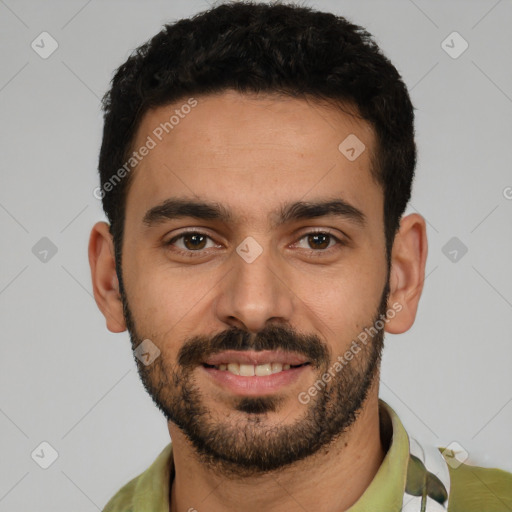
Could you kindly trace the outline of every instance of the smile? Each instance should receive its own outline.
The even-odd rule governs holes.
[[[229,350],[207,356],[199,366],[207,378],[228,393],[240,396],[260,396],[274,393],[285,390],[288,386],[295,385],[303,375],[307,375],[313,366],[305,357],[297,353],[283,351],[279,350],[275,351],[266,350],[262,351],[251,351]]]
[[[247,377],[256,376],[265,376],[278,373],[310,364],[308,362],[296,365],[284,364],[277,362],[256,365],[252,364],[241,364],[234,362],[230,363],[222,363],[218,365],[212,365],[204,364],[205,368],[213,368],[222,371],[226,371],[236,375]]]

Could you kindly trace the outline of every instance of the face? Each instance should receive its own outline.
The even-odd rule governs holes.
[[[388,272],[385,248],[382,189],[373,179],[370,170],[374,135],[368,124],[340,111],[303,100],[269,96],[259,97],[228,92],[198,98],[194,108],[183,108],[186,102],[154,109],[144,116],[133,146],[153,145],[137,166],[127,197],[123,247],[121,292],[126,322],[134,348],[147,338],[161,353],[149,366],[136,359],[143,384],[170,422],[170,431],[178,427],[190,442],[201,461],[225,472],[248,475],[279,468],[309,456],[338,437],[352,425],[378,372],[382,338],[382,329],[339,370],[337,364],[364,329],[374,327],[387,308]],[[365,144],[365,150],[355,159],[348,159],[337,147],[352,133]],[[180,116],[168,133],[162,127],[178,109]],[[317,393],[304,394],[316,385]],[[329,370],[333,378],[321,380]]]

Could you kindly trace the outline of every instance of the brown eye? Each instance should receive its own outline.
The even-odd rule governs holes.
[[[331,237],[329,234],[323,233],[308,234],[308,243],[311,248],[316,249],[328,249]]]
[[[185,247],[190,250],[195,250],[204,249],[207,237],[201,234],[196,233],[192,234],[188,234],[183,236],[183,242]]]
[[[192,255],[195,253],[200,253],[205,249],[215,247],[212,238],[205,234],[200,232],[185,232],[164,243],[164,245],[171,248],[174,252],[183,254]]]
[[[317,253],[326,252],[334,246],[336,245],[340,246],[344,244],[336,237],[332,233],[321,231],[313,232],[307,233],[299,239],[297,243],[300,248],[307,250],[310,252],[315,252]]]

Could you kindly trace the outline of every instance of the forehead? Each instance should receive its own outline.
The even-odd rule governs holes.
[[[205,199],[222,204],[245,220],[255,219],[287,202],[339,197],[361,210],[374,207],[381,211],[382,191],[372,176],[371,169],[375,139],[371,126],[356,116],[314,101],[274,95],[241,94],[233,91],[226,91],[219,94],[190,98],[148,111],[142,120],[131,148],[137,151],[145,146],[150,148],[135,167],[126,205],[127,221],[130,215],[144,216],[144,212],[171,197]]]

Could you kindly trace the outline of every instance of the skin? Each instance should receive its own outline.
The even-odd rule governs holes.
[[[276,319],[324,340],[334,359],[345,352],[376,312],[387,277],[382,189],[369,172],[375,139],[369,123],[315,102],[267,95],[244,95],[228,91],[198,98],[198,105],[140,162],[135,171],[127,199],[122,265],[123,282],[138,333],[156,343],[167,362],[174,364],[184,339],[197,335],[211,336],[232,326],[256,333]],[[280,471],[243,478],[232,478],[203,464],[194,456],[194,448],[180,429],[170,420],[167,425],[172,439],[176,475],[171,494],[171,512],[194,508],[214,512],[238,510],[242,502],[246,511],[282,511],[301,508],[323,512],[341,512],[353,505],[372,481],[386,453],[379,436],[378,373],[364,404],[350,430],[313,455]],[[427,247],[425,222],[421,216],[412,214],[403,218],[393,245],[388,306],[398,302],[402,310],[386,323],[385,332],[403,333],[413,325],[423,285]],[[126,327],[115,268],[113,244],[106,222],[99,222],[92,228],[89,250],[94,296],[111,332],[123,332]],[[165,221],[150,228],[141,222],[147,210],[172,196],[220,202],[233,213],[232,223],[185,218]],[[271,213],[286,202],[322,200],[340,197],[364,213],[365,223],[332,216],[297,221],[273,228]],[[290,425],[305,413],[296,396],[318,380],[312,368],[279,392],[282,399],[277,410],[262,417],[265,426]],[[193,373],[199,390],[212,410],[212,421],[232,425],[247,420],[244,412],[234,411],[230,394],[211,383],[198,368]],[[212,237],[200,258],[181,257],[162,243],[193,227]],[[153,109],[143,117],[133,147],[140,147],[159,124],[166,121],[182,103]],[[345,243],[325,251],[309,246],[306,234],[316,229],[331,233]],[[356,134],[367,149],[352,163],[337,148],[349,134]],[[236,253],[236,248],[248,235],[255,239],[264,252],[250,265]],[[186,250],[182,238],[177,249]]]

